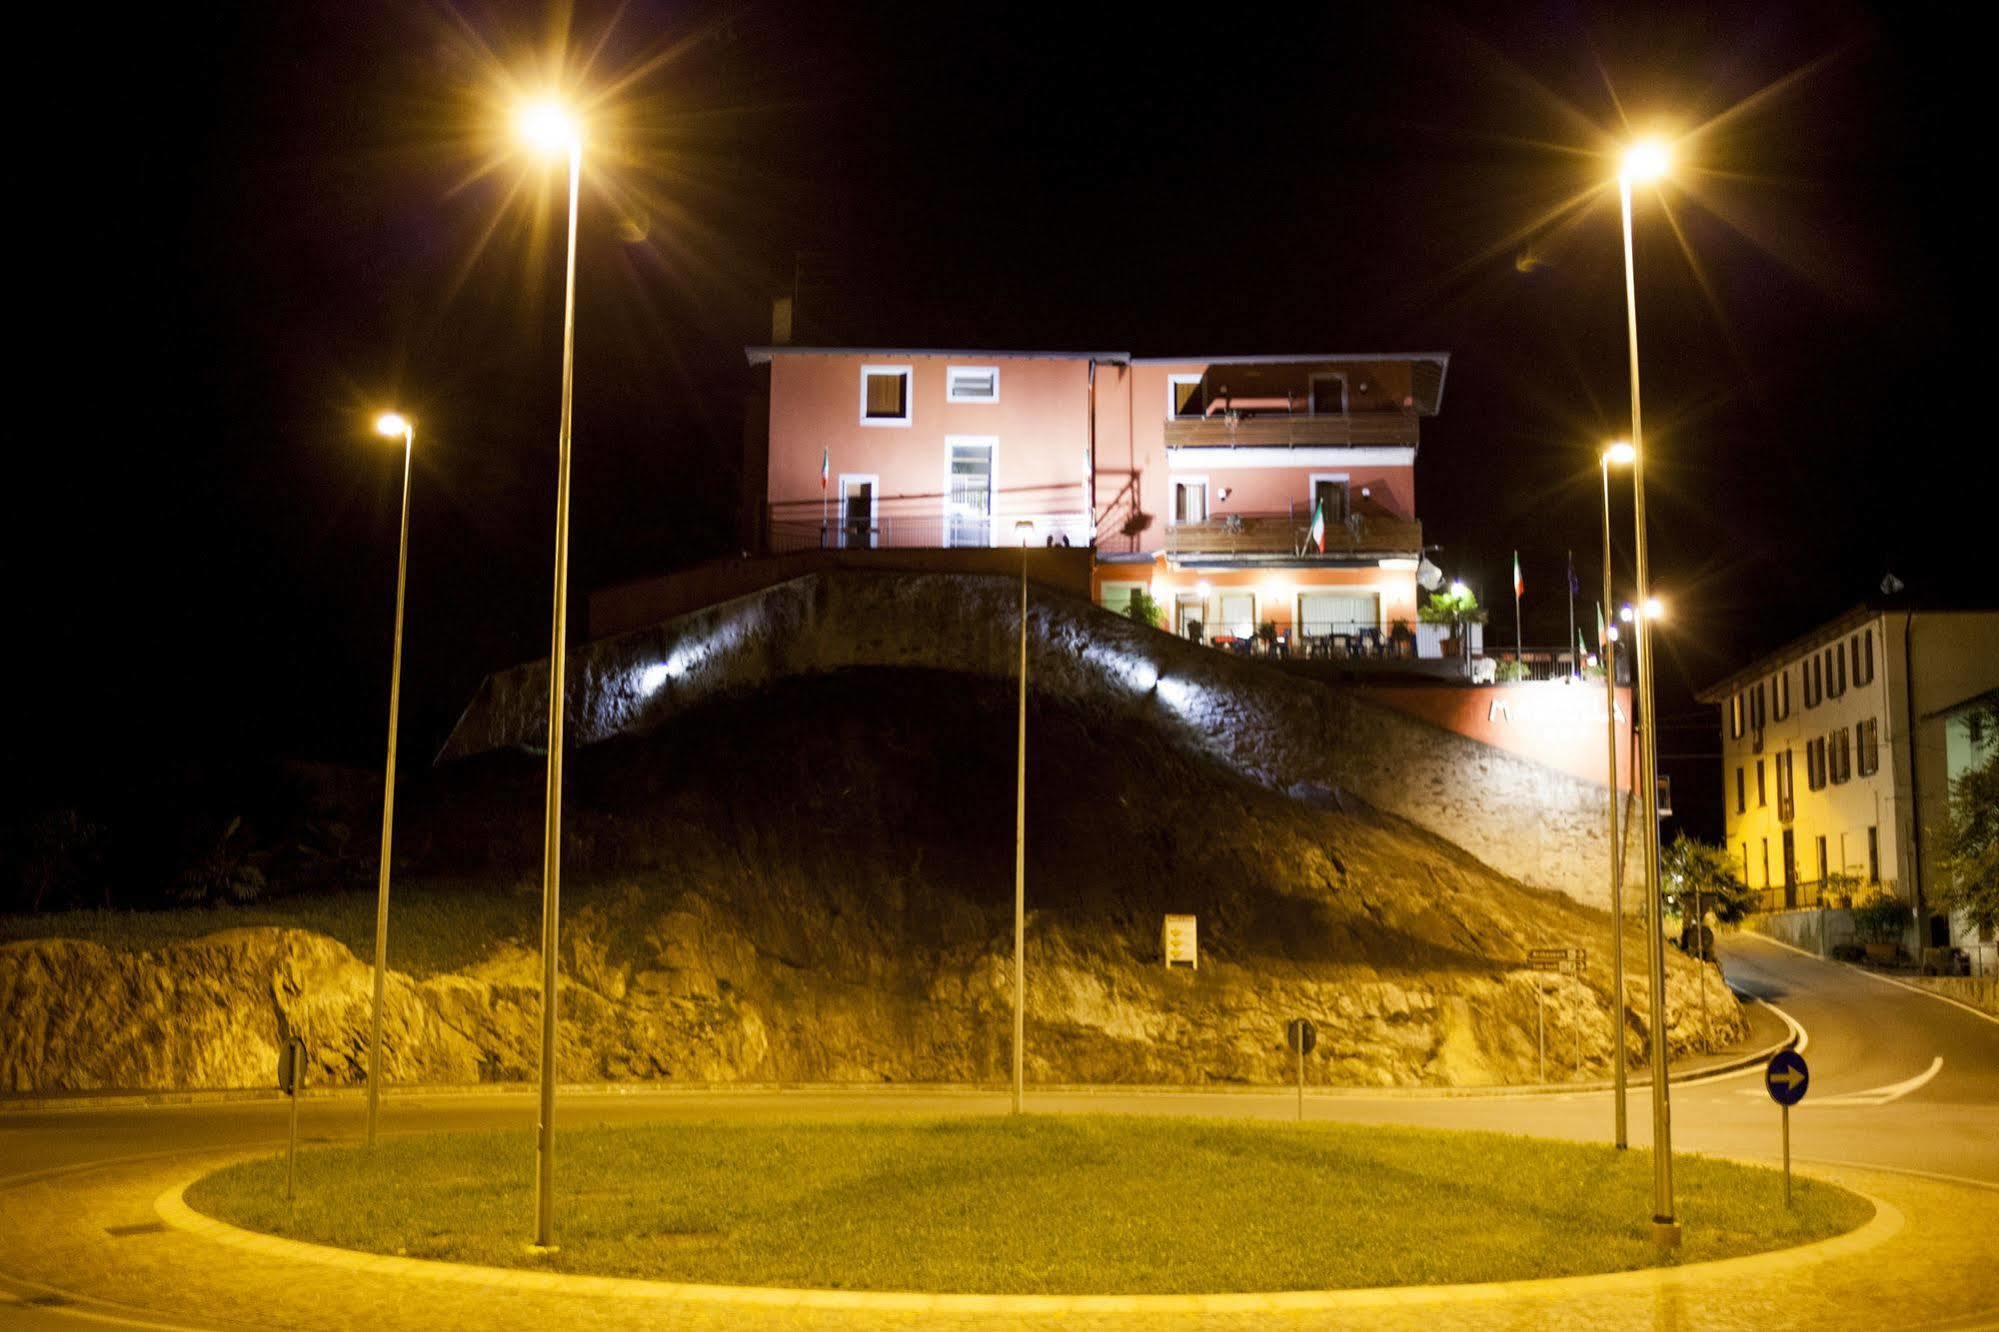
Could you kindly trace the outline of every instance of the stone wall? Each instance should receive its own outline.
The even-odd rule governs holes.
[[[1608,903],[1604,787],[1380,706],[1336,684],[1305,680],[1189,643],[1077,599],[1035,588],[1029,606],[1030,687],[1083,705],[1138,714],[1254,781],[1304,799],[1337,803],[1350,794],[1444,839],[1505,874],[1595,906]],[[856,667],[928,668],[1012,679],[1018,658],[1020,583],[1000,576],[842,571],[810,575],[653,626],[579,646],[569,657],[567,734],[578,746],[656,728],[681,709],[779,678]],[[445,745],[440,762],[507,748],[545,749],[547,667],[540,661],[488,676]]]

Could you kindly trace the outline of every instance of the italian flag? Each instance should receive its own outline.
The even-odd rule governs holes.
[[[821,479],[822,491],[827,489],[830,479],[830,452],[828,448],[822,447],[822,458]]]
[[[1323,497],[1315,502],[1314,514],[1308,538],[1316,545],[1319,553],[1323,554],[1325,550],[1325,521]]]
[[[1517,599],[1521,596],[1524,590],[1524,582],[1518,557],[1517,550],[1513,555],[1513,589]]]

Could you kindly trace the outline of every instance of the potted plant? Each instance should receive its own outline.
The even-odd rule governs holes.
[[[1390,640],[1397,658],[1413,655],[1413,631],[1407,617],[1397,617],[1390,622]]]
[[[1851,911],[1856,932],[1865,945],[1868,961],[1879,963],[1893,962],[1901,953],[1901,938],[1912,918],[1911,907],[1892,892],[1881,890],[1855,904]]]

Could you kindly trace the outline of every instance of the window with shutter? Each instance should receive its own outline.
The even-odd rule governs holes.
[[[905,426],[911,423],[911,392],[912,370],[905,366],[863,366],[861,383],[861,423],[865,425],[890,426]]]

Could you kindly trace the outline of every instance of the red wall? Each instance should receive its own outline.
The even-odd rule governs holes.
[[[1588,780],[1603,782],[1606,753],[1603,681],[1572,683],[1555,682],[1484,686],[1359,686],[1364,696],[1401,712]],[[1618,785],[1623,789],[1631,788],[1631,743],[1629,689],[1617,689]]]

